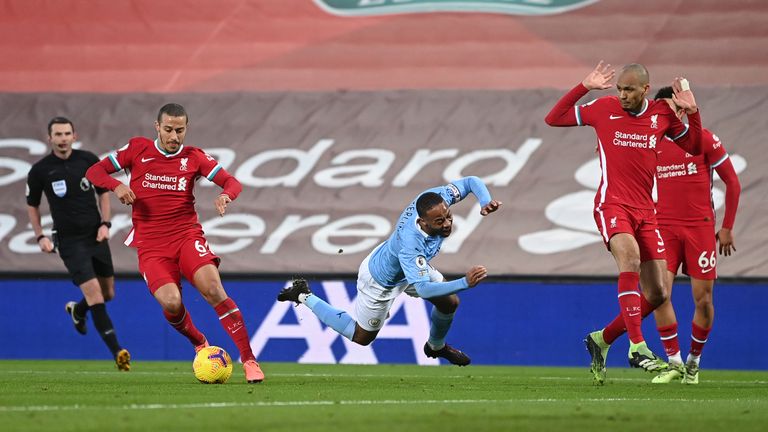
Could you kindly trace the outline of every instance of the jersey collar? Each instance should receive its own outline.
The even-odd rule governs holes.
[[[646,112],[649,106],[649,102],[647,98],[645,98],[643,103],[643,107],[640,112],[636,113],[637,114],[628,111],[628,112],[631,116],[638,117],[642,115],[642,114]]]
[[[179,154],[183,149],[183,144],[180,145],[178,150],[174,153],[170,153],[164,150],[159,144],[159,139],[155,139],[154,142],[155,148],[163,155],[168,158]]]

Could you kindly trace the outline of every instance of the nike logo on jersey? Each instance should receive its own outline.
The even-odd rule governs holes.
[[[623,118],[623,116],[619,116],[611,115],[610,114],[609,119],[613,120],[616,119]]]
[[[704,270],[703,268],[701,272],[703,273],[707,273],[715,269],[714,268],[714,267]]]
[[[631,317],[635,316],[640,315],[639,311],[638,313],[633,313],[635,314],[630,313],[629,316]]]
[[[141,162],[146,162],[156,159],[154,158],[146,158],[142,157],[141,160]]]
[[[665,248],[660,248],[662,249],[657,249],[657,253],[661,253],[665,251]]]

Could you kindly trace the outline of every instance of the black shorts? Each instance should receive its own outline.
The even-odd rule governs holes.
[[[70,239],[61,239],[58,243],[59,254],[65,265],[74,284],[79,286],[83,283],[96,277],[110,277],[114,275],[113,265],[110,251],[108,241],[97,242],[95,238],[79,239]]]

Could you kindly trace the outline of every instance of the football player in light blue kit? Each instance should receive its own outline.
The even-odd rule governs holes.
[[[398,220],[397,227],[388,239],[377,247],[364,259],[359,268],[355,306],[357,322],[347,313],[333,307],[312,293],[304,279],[296,279],[291,286],[284,288],[276,298],[280,301],[291,301],[305,304],[325,324],[350,340],[361,345],[369,345],[376,337],[383,324],[396,297],[404,292],[411,296],[423,298],[432,303],[430,336],[424,347],[425,355],[433,358],[442,357],[454,364],[464,366],[470,364],[470,357],[444,342],[459,303],[457,293],[475,286],[487,276],[486,267],[478,265],[471,267],[463,278],[446,282],[442,274],[430,265],[430,260],[437,255],[444,240],[452,231],[453,218],[449,207],[465,198],[470,192],[474,194],[481,206],[480,214],[485,216],[499,209],[503,203],[491,199],[488,189],[478,177],[471,176],[423,192],[403,211]]]

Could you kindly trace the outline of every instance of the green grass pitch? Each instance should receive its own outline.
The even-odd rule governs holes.
[[[563,368],[471,366],[464,368],[450,366],[424,367],[409,365],[308,365],[277,363],[262,364],[268,379],[260,385],[246,384],[239,364],[232,377],[225,385],[203,385],[194,380],[190,362],[134,362],[132,372],[118,373],[108,361],[18,361],[0,360],[0,429],[7,431],[192,431],[203,430],[230,431],[391,431],[624,431],[768,431],[768,372],[702,370],[698,386],[650,384],[651,375],[625,368],[609,368],[606,386],[594,387],[587,368]]]

